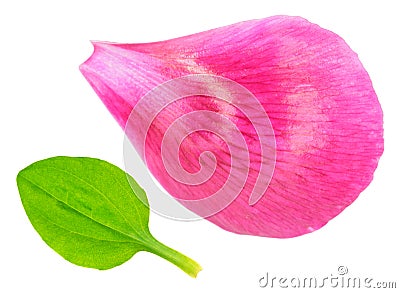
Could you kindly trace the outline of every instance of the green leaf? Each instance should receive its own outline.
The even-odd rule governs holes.
[[[149,207],[140,200],[147,200],[144,190],[137,184],[133,178],[117,167],[107,162],[92,158],[54,157],[34,163],[21,171],[17,177],[17,183],[23,205],[28,216],[33,226],[47,244],[68,261],[81,266],[100,269],[109,269],[124,263],[139,251],[147,251],[160,256],[173,263],[194,278],[201,269],[200,265],[191,259],[157,241],[151,234],[148,227]]]

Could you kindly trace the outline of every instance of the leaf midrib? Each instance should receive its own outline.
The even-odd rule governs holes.
[[[64,230],[69,233],[74,234],[87,238],[93,239],[97,241],[109,242],[116,243],[136,243],[142,245],[144,245],[140,242],[138,242],[133,239],[128,241],[117,240],[105,239],[98,238],[80,233],[76,231],[73,231],[56,223],[46,216],[44,214],[40,213],[40,217],[44,218],[45,219],[52,224],[58,227],[59,229]],[[40,210],[34,207],[32,207],[33,210],[40,211]],[[112,230],[115,231],[117,230]]]
[[[61,200],[56,197],[50,192],[48,191],[43,187],[22,175],[20,173],[20,177],[27,181],[38,188],[59,202],[60,202],[66,205],[70,208],[75,211],[79,214],[106,228],[116,232],[121,233],[120,234],[130,238],[136,242],[141,244],[145,246],[147,246],[145,241],[143,241],[143,239],[135,237],[136,236],[131,235],[102,223],[93,218],[86,214],[69,205],[69,204]],[[62,228],[65,230],[73,232],[69,230],[60,226]],[[87,237],[89,236],[83,235],[81,235]]]
[[[117,206],[102,192],[89,182],[78,176],[74,174],[69,172],[69,171],[58,168],[51,166],[48,167],[57,170],[66,174],[68,174],[82,182],[83,182],[92,188],[97,192],[113,206],[118,212],[122,217],[126,223],[130,226],[132,230],[136,232],[138,234],[137,230],[131,224],[126,218]],[[139,217],[140,219],[140,214]]]

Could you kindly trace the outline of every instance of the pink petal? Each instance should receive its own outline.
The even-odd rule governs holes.
[[[270,119],[276,139],[276,163],[273,177],[263,197],[254,205],[249,205],[248,201],[260,168],[260,147],[254,127],[233,105],[217,99],[203,96],[192,96],[175,102],[159,114],[147,133],[146,163],[154,175],[169,193],[179,199],[193,199],[206,197],[220,189],[228,177],[230,171],[226,167],[230,162],[229,150],[221,138],[212,133],[200,132],[191,134],[180,145],[179,154],[182,167],[192,174],[200,170],[199,157],[203,151],[212,151],[216,160],[216,172],[207,182],[197,185],[185,185],[173,179],[166,170],[161,157],[161,144],[163,135],[174,121],[183,115],[195,111],[208,110],[222,115],[235,124],[242,133],[249,149],[251,166],[245,186],[237,198],[226,208],[206,219],[227,230],[238,233],[281,238],[298,236],[319,229],[354,201],[371,181],[383,149],[383,130],[382,111],[368,75],[357,56],[339,36],[299,17],[278,16],[244,22],[172,40],[146,44],[94,43],[94,54],[79,68],[121,126],[125,128],[128,118],[138,101],[148,92],[163,82],[190,74],[210,74],[225,77],[238,83],[254,94],[264,108]],[[137,132],[141,131],[141,121],[137,121]],[[132,141],[138,134],[132,133]]]

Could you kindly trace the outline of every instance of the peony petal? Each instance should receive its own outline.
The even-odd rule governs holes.
[[[232,155],[224,137],[231,137],[231,132],[224,128],[219,135],[203,131],[192,133],[179,143],[179,162],[188,173],[197,173],[201,168],[200,157],[204,166],[214,166],[216,172],[205,182],[195,185],[186,185],[171,177],[163,164],[161,147],[164,134],[175,120],[189,113],[207,110],[224,116],[242,133],[248,149],[250,165],[243,189],[229,206],[206,219],[229,231],[245,234],[283,238],[298,236],[319,229],[354,201],[370,183],[383,150],[383,120],[381,108],[369,77],[356,55],[339,36],[299,17],[277,16],[264,19],[248,21],[172,40],[145,44],[94,43],[94,54],[79,68],[121,126],[125,128],[132,111],[144,95],[164,82],[191,74],[207,74],[224,77],[236,82],[253,93],[268,115],[276,139],[276,160],[274,173],[262,198],[253,205],[249,205],[249,199],[261,168],[260,157],[261,147],[255,125],[232,103],[208,96],[196,95],[175,101],[158,114],[147,133],[145,160],[147,165],[156,178],[170,194],[179,199],[195,199],[207,197],[219,190],[229,176]],[[136,126],[129,135],[133,142],[138,137],[146,117],[144,112],[142,118],[134,122]],[[215,159],[201,155],[206,151],[210,151]]]

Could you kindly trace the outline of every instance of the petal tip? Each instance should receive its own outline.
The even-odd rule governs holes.
[[[94,40],[90,40],[91,45],[92,43],[93,49],[92,47],[92,52],[88,58],[79,66],[79,69],[84,76],[88,71],[90,66],[88,65],[92,62],[91,61],[95,55],[100,49],[105,47],[109,44],[111,43],[107,42]]]

